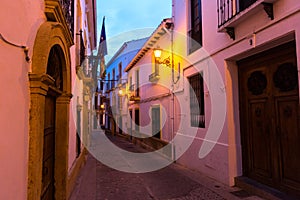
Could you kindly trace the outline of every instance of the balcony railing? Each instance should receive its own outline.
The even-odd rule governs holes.
[[[218,8],[217,13],[218,11],[218,27],[222,26],[223,25],[227,22],[229,21],[242,11],[249,7],[250,6],[258,0],[217,0]]]
[[[137,88],[136,89],[135,84],[133,84],[129,86],[130,95],[129,98],[130,101],[140,101],[139,90],[139,88]]]
[[[270,19],[272,20],[274,19],[273,10],[273,3],[277,0],[217,0],[218,7],[217,11],[218,15],[218,26],[219,28],[223,26],[228,22],[230,21],[242,12],[247,9],[254,11],[260,6],[258,5],[262,5],[263,8],[267,14]]]
[[[238,24],[243,22],[243,21],[263,8],[263,9],[271,20],[275,19],[274,18],[273,7],[273,3],[278,0],[217,0],[217,4],[218,8],[217,10],[218,16],[218,26],[219,32],[227,32],[231,39],[235,40],[235,29],[234,27]]]
[[[129,91],[134,91],[135,85],[133,84],[129,86]]]
[[[149,80],[150,82],[154,82],[158,81],[160,77],[159,72],[157,69],[156,71],[149,75]]]
[[[74,33],[74,0],[59,0],[59,2],[61,5],[65,18],[70,30],[72,33],[73,35]]]

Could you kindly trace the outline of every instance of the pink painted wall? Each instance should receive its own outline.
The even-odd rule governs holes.
[[[0,90],[2,97],[0,100],[0,125],[1,129],[0,134],[2,138],[0,141],[0,158],[1,162],[0,169],[0,199],[27,199],[27,193],[28,136],[29,128],[29,108],[30,104],[28,78],[28,73],[32,65],[26,62],[24,52],[20,49],[7,44],[0,40],[0,64],[1,68],[0,81]],[[35,38],[39,25],[45,21],[43,11],[44,5],[42,0],[34,1],[26,0],[15,2],[7,0],[1,1],[0,15],[1,33],[4,38],[13,43],[20,45],[26,45],[29,49],[29,56],[31,57]]]
[[[213,63],[217,68],[224,82],[227,103],[225,102],[227,109],[225,123],[220,137],[214,149],[204,159],[200,159],[196,156],[202,144],[203,137],[208,129],[199,129],[198,133],[191,148],[177,162],[200,171],[218,180],[230,185],[234,184],[233,178],[242,174],[242,160],[240,138],[240,133],[238,87],[238,78],[236,61],[288,41],[292,39],[296,40],[297,48],[297,55],[298,63],[300,63],[300,16],[299,12],[300,8],[300,2],[291,0],[279,0],[274,2],[274,20],[270,20],[263,9],[259,9],[250,17],[248,17],[235,26],[236,39],[232,41],[226,33],[222,32],[218,32],[217,11],[217,1],[203,0],[202,5],[203,41],[203,48],[189,55],[187,52],[187,38],[176,35],[174,39],[175,43],[175,51],[186,59],[191,64],[187,65],[182,65],[184,68],[190,65],[204,70],[204,76],[208,76],[210,81],[214,77],[209,70]],[[175,31],[185,34],[189,31],[189,1],[173,0],[175,5],[173,11],[175,26]],[[206,91],[208,95],[205,95],[205,111],[207,126],[209,124],[211,113],[211,108],[209,91]],[[179,98],[183,103],[188,96],[185,87]],[[181,115],[179,119],[189,122],[189,116]],[[185,71],[184,77],[192,73],[190,69]],[[183,130],[188,131],[194,129],[186,125]],[[206,57],[213,61],[210,65],[207,64]],[[251,38],[254,44],[249,43]]]

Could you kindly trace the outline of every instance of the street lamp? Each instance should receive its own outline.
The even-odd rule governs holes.
[[[155,58],[160,58],[161,56],[161,54],[162,50],[160,48],[156,48],[153,50]]]
[[[120,88],[118,92],[119,96],[123,96],[124,94],[122,89]]]
[[[161,59],[162,49],[158,48],[154,48],[153,51],[155,59],[155,62],[158,64],[163,64],[169,67],[171,67],[170,56],[166,58],[161,61]]]

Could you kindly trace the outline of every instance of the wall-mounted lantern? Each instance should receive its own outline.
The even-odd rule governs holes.
[[[100,107],[102,109],[106,108],[105,107],[104,104],[101,104]]]
[[[163,64],[167,66],[167,67],[171,67],[172,69],[172,77],[173,83],[177,83],[180,77],[180,63],[178,63],[178,74],[176,78],[176,82],[174,76],[174,65],[173,61],[174,63],[173,52],[172,55],[172,60],[170,60],[170,56],[162,60],[161,57],[162,53],[162,49],[161,49],[158,47],[153,49],[153,53],[155,58],[155,62],[158,64]]]
[[[153,51],[155,59],[155,62],[158,64],[163,64],[169,67],[171,67],[171,65],[170,56],[162,60],[161,59],[162,49],[158,48],[154,48]]]

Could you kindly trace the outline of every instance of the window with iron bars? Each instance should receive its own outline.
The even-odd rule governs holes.
[[[204,84],[202,74],[198,73],[188,78],[190,86],[190,109],[191,125],[192,127],[196,127],[205,128],[205,113],[204,108],[205,110],[204,103]]]

